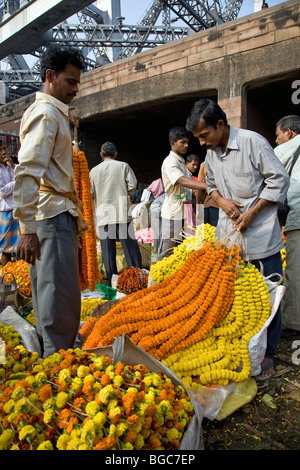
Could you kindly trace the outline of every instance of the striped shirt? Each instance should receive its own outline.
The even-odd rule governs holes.
[[[0,210],[1,212],[5,211],[9,211],[14,209],[13,196],[13,191],[15,186],[14,171],[10,166],[6,165],[0,164]]]
[[[287,220],[284,231],[296,230],[300,230],[300,156],[299,156],[293,168],[292,173],[290,180],[290,184],[287,195],[287,200],[290,210],[287,217]],[[290,140],[284,143],[277,146],[274,150],[279,159],[285,167],[287,171],[290,171],[291,166],[294,155],[300,145],[300,136],[299,134]]]
[[[222,197],[235,200],[244,206],[238,210],[243,213],[251,209],[261,198],[273,202],[284,202],[289,184],[289,176],[266,139],[257,133],[247,130],[230,127],[230,131],[227,148],[224,155],[219,147],[213,150],[208,150],[205,161],[207,169],[207,176],[208,194],[217,189]],[[228,239],[228,244],[237,243],[244,249],[245,257],[251,260],[263,259],[276,253],[283,247],[281,231],[277,215],[277,204],[269,204],[259,212],[247,230],[241,234],[236,231],[232,233],[233,228],[231,220],[221,208],[216,234],[219,239]]]

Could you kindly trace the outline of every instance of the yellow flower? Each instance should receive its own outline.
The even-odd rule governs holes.
[[[166,433],[167,438],[170,439],[180,439],[182,435],[183,434],[179,432],[176,428],[171,428],[173,429],[168,430]]]
[[[85,409],[87,414],[93,416],[97,414],[99,410],[99,406],[96,401],[91,401],[86,405],[86,409]]]
[[[68,444],[71,439],[71,437],[70,436],[65,434],[61,434],[58,438],[56,445],[57,449],[60,450],[66,450]]]
[[[121,387],[122,383],[123,385],[124,380],[122,376],[120,375],[116,375],[113,379],[113,384],[117,387]]]
[[[65,368],[65,369],[60,370],[58,377],[59,381],[59,383],[61,383],[65,381],[69,381],[71,378],[71,372],[70,370]]]
[[[56,404],[57,408],[61,409],[64,408],[68,400],[68,394],[65,392],[59,392],[56,399]]]
[[[37,448],[37,450],[54,450],[51,441],[47,440],[48,441],[43,441]]]
[[[97,429],[102,429],[106,421],[106,415],[102,412],[101,411],[97,413],[93,418],[94,423]]]
[[[32,440],[36,433],[36,429],[31,425],[25,425],[19,432],[19,439],[22,440],[26,439],[27,440]]]
[[[7,412],[7,414],[11,413],[14,408],[15,404],[15,401],[13,399],[9,399],[4,405],[3,408],[6,414]]]
[[[49,424],[53,419],[54,417],[55,419],[55,413],[53,409],[49,409],[47,410],[46,410],[44,414],[43,421],[47,424]]]
[[[0,436],[0,450],[8,450],[12,444],[12,443],[14,439],[15,433],[14,431],[10,429],[5,429]]]
[[[80,365],[77,370],[77,376],[81,378],[85,377],[86,375],[90,373],[90,368],[88,366]]]

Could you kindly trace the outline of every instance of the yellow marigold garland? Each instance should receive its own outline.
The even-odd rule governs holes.
[[[162,362],[177,374],[188,388],[210,386],[217,384],[226,385],[229,381],[240,382],[249,377],[251,369],[248,347],[249,340],[260,330],[270,315],[271,309],[270,296],[265,282],[260,272],[251,264],[245,266],[242,261],[240,265],[241,272],[235,282],[235,296],[229,313],[218,326],[212,328],[205,339],[199,341],[184,349],[172,354]]]
[[[79,248],[79,266],[81,289],[82,291],[88,288],[92,291],[94,291],[98,282],[102,277],[98,267],[96,233],[94,215],[94,208],[91,193],[91,185],[89,175],[89,170],[87,160],[84,152],[79,150],[78,152],[73,148],[73,161],[75,184],[77,195],[83,204],[82,213],[89,227],[89,229],[81,240],[81,248]]]
[[[174,248],[173,254],[151,265],[150,270],[150,276],[154,281],[159,282],[168,277],[181,267],[190,254],[197,249],[201,248],[204,242],[215,240],[215,228],[209,224],[200,224],[197,228],[194,236],[187,237],[184,241]]]
[[[140,347],[155,357],[160,360],[167,357],[170,353],[181,349],[206,336],[209,330],[215,325],[220,323],[230,310],[234,294],[234,283],[237,272],[236,267],[241,251],[236,247],[228,249],[219,242],[207,242],[199,249],[192,252],[181,268],[162,282],[151,287],[132,294],[123,299],[104,316],[99,318],[93,327],[84,345],[85,349],[113,344],[113,338],[125,333]]]

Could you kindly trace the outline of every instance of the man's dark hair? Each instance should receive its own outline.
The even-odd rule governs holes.
[[[85,61],[82,52],[74,48],[63,48],[56,46],[50,46],[45,52],[41,58],[40,67],[40,73],[43,84],[46,79],[46,70],[50,69],[56,72],[56,74],[63,71],[68,64],[71,64],[77,67],[81,70],[85,70]]]
[[[197,161],[198,163],[200,160],[200,159],[197,155],[191,154],[187,156],[186,161],[187,162]]]
[[[117,148],[116,148],[115,144],[114,144],[110,142],[105,142],[101,147],[101,152],[104,157],[113,157],[116,152],[117,152]]]
[[[186,127],[189,131],[193,132],[198,125],[201,118],[203,118],[208,126],[217,127],[218,120],[223,120],[226,126],[227,124],[227,118],[225,113],[215,101],[207,98],[196,101],[193,106],[189,116],[186,123]]]
[[[287,115],[279,120],[276,125],[276,129],[279,126],[282,132],[284,132],[288,130],[289,129],[294,132],[298,134],[300,134],[300,116],[296,115]]]
[[[189,132],[186,128],[182,127],[173,127],[169,132],[169,143],[175,142],[183,138],[187,138],[190,139],[190,137],[191,137]]]

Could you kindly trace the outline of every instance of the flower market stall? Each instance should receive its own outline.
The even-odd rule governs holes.
[[[24,347],[21,332],[8,325],[0,325],[0,334],[5,350],[5,359],[0,367],[0,449],[41,450],[151,450],[201,449],[201,423],[204,416],[213,419],[222,416],[222,406],[228,395],[260,372],[259,367],[266,348],[266,329],[282,298],[284,288],[266,278],[252,265],[242,259],[242,251],[238,245],[229,246],[215,238],[214,227],[202,225],[175,248],[172,255],[151,265],[149,282],[135,270],[120,277],[118,288],[124,290],[124,297],[109,302],[104,298],[82,298],[81,346],[71,350],[58,352],[42,360],[34,350]],[[101,312],[101,305],[110,305]]]

